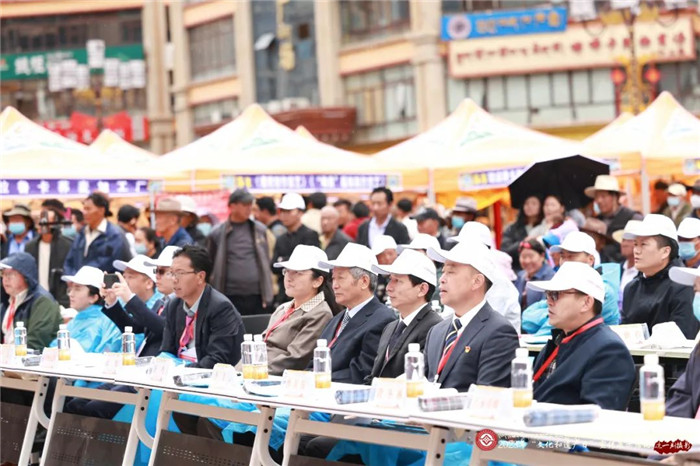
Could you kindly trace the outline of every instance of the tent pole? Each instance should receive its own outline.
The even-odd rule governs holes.
[[[502,204],[500,199],[493,204],[494,210],[493,209],[494,219],[494,224],[495,238],[496,248],[500,249],[501,245],[503,228],[502,221],[502,214],[501,212]]]
[[[646,162],[642,158],[641,175],[641,179],[642,211],[644,215],[650,214],[650,199],[649,178],[646,169]]]
[[[434,180],[434,169],[430,167],[429,171],[429,175],[428,198],[431,205],[436,205],[436,196]]]

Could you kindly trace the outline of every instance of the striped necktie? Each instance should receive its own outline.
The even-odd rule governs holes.
[[[443,358],[451,348],[456,342],[459,331],[463,325],[459,319],[454,319],[452,322],[452,328],[448,334],[446,335],[444,348],[443,353]]]

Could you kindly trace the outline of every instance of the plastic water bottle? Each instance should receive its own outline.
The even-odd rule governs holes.
[[[313,363],[313,367],[315,378],[315,387],[318,389],[326,389],[331,388],[331,380],[332,366],[330,348],[328,348],[326,339],[317,339],[317,346],[314,351]]]
[[[408,351],[405,356],[404,361],[405,376],[406,382],[406,396],[409,398],[416,398],[424,394],[424,382],[425,378],[424,367],[424,356],[420,349],[420,345],[417,343],[410,343],[408,346]]]
[[[655,354],[649,354],[644,356],[644,364],[640,370],[640,398],[641,410],[644,420],[662,420],[665,415],[664,369],[659,364],[659,357]]]
[[[131,366],[135,365],[136,354],[135,337],[132,326],[125,326],[125,330],[122,336],[122,366]]]
[[[15,355],[19,357],[27,356],[27,331],[22,320],[15,323],[14,333]]]
[[[57,335],[58,359],[60,361],[68,361],[71,359],[70,342],[70,333],[67,329],[67,324],[60,324],[59,329]]]
[[[253,334],[244,334],[243,339],[241,346],[242,370],[243,377],[245,380],[254,379],[253,351]]]
[[[254,379],[259,380],[263,380],[268,378],[268,368],[267,349],[266,344],[263,340],[262,335],[255,335],[254,338],[253,354],[254,374]]]
[[[515,357],[512,361],[511,370],[511,386],[513,393],[513,406],[517,408],[529,407],[532,403],[533,397],[533,389],[532,385],[533,377],[532,363],[529,357],[528,348],[517,348],[515,352]]]

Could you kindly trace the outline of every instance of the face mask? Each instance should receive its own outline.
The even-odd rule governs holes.
[[[196,227],[204,236],[208,236],[210,233],[212,229],[212,224],[208,223],[198,223]]]
[[[457,217],[452,217],[452,223],[453,227],[457,230],[459,230],[464,226],[465,222],[465,221],[462,217],[456,216]]]
[[[680,203],[680,198],[676,197],[668,197],[667,202],[669,206],[673,207],[677,207]]]
[[[693,195],[692,195],[690,200],[691,200],[692,207],[695,209],[700,209],[700,195],[695,194]]]
[[[77,236],[77,232],[75,228],[72,226],[68,226],[70,227],[64,227],[62,230],[62,234],[67,237],[70,238],[74,238]]]
[[[693,242],[679,242],[679,254],[682,260],[687,260],[693,258],[696,254],[695,246]]]
[[[26,230],[26,226],[24,222],[11,222],[8,226],[8,231],[14,235],[22,235]]]
[[[134,248],[136,253],[145,255],[147,251],[147,248],[145,244],[135,244],[135,246]]]
[[[699,320],[700,320],[700,292],[696,292],[695,295],[693,303],[693,308],[695,317]]]
[[[601,212],[599,207],[597,203],[594,202],[593,205],[593,209],[595,217],[596,216],[600,215]]]

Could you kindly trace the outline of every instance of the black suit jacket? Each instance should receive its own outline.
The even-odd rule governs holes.
[[[103,306],[102,311],[120,330],[123,334],[125,326],[131,326],[134,333],[144,333],[145,339],[145,344],[138,356],[156,356],[159,354],[163,339],[163,333],[166,322],[165,310],[159,316],[157,312],[162,306],[164,301],[162,299],[155,302],[152,310],[148,308],[144,302],[136,296],[135,296],[126,303],[125,310],[118,301],[111,307]]]
[[[377,377],[385,377],[394,378],[404,373],[404,358],[408,350],[409,343],[419,343],[422,351],[423,350],[428,332],[434,326],[443,321],[443,320],[432,308],[430,304],[426,304],[418,313],[408,326],[399,337],[387,359],[386,354],[390,339],[399,323],[399,319],[388,324],[383,331],[379,342],[377,356],[375,359],[371,374],[367,379],[367,383],[370,383],[372,378]]]
[[[210,286],[206,285],[198,308],[195,326],[195,345],[198,361],[189,366],[205,368],[213,368],[216,363],[237,364],[240,359],[244,329],[241,316],[232,303],[221,293]],[[165,310],[166,321],[163,333],[163,339],[161,350],[177,356],[180,338],[185,329],[186,315],[181,298],[171,299]]]
[[[348,243],[353,241],[350,237],[340,230],[337,230],[327,245],[325,251],[327,255],[329,260],[335,260],[343,249]]]
[[[397,244],[410,244],[410,239],[407,229],[402,223],[398,222],[395,218],[391,217],[386,227],[384,234],[393,237]],[[371,218],[362,223],[358,228],[358,232],[356,242],[369,247],[369,225]]]
[[[511,362],[515,355],[515,349],[519,347],[518,337],[516,331],[506,318],[494,311],[486,302],[461,333],[449,358],[437,381],[441,383],[442,388],[454,388],[462,392],[468,390],[471,384],[475,383],[481,385],[509,387]],[[443,351],[445,339],[452,325],[452,319],[448,319],[434,326],[428,333],[424,351],[427,377],[433,382]]]
[[[53,236],[49,261],[49,291],[59,303],[65,307],[69,307],[69,300],[67,294],[67,285],[61,278],[64,272],[63,267],[65,259],[72,246],[72,240],[59,233]],[[38,265],[39,259],[39,244],[42,236],[37,234],[33,239],[29,241],[25,247],[25,251],[34,257]]]
[[[332,378],[334,382],[340,382],[362,384],[371,371],[376,356],[380,337],[383,329],[390,322],[396,319],[395,314],[374,296],[348,323],[331,349],[332,369]],[[330,320],[322,332],[320,338],[325,339],[330,344],[343,317],[346,312],[340,312]]]

